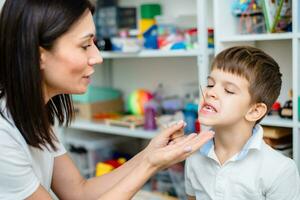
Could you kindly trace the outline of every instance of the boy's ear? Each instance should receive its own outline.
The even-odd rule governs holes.
[[[245,117],[247,121],[254,122],[258,121],[259,120],[265,115],[267,111],[267,107],[265,103],[257,103],[255,104],[250,108]]]

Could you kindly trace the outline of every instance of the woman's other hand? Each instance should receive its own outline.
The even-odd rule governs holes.
[[[144,156],[150,164],[156,168],[161,169],[166,168],[176,163],[184,160],[190,155],[199,149],[200,147],[214,136],[214,133],[211,131],[206,131],[199,134],[193,133],[186,136],[183,135],[183,129],[186,124],[182,121],[179,122],[164,130],[158,135],[154,138],[151,141],[144,151]]]

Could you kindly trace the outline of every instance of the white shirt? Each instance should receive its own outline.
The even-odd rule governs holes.
[[[197,200],[285,200],[300,200],[300,180],[298,170],[294,161],[282,155],[264,143],[263,138],[263,128],[258,124],[254,129],[251,137],[240,152],[225,163],[221,165],[214,151],[214,143],[212,139],[202,147],[199,152],[195,153],[187,159],[185,167],[185,183],[186,193],[190,196],[195,196]]]
[[[64,154],[66,151],[61,144],[57,144],[58,150],[55,152],[47,150],[46,148],[42,151],[36,148],[29,146],[13,122],[9,114],[5,110],[5,116],[8,117],[10,122],[7,122],[0,114],[0,199],[11,200],[19,200],[24,199],[31,195],[37,189],[40,184],[48,191],[50,192],[54,160],[54,157]],[[5,102],[4,100],[0,101],[0,105],[1,111],[3,111]]]

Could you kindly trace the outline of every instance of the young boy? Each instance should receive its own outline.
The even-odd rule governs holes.
[[[199,152],[191,156],[186,162],[186,172],[185,183],[188,199],[207,200],[300,200],[300,182],[298,170],[293,160],[286,157],[277,152],[264,143],[263,138],[263,129],[258,123],[268,112],[280,93],[281,85],[281,75],[278,64],[268,55],[257,48],[245,46],[239,46],[227,49],[217,55],[212,65],[212,70],[210,76],[208,76],[208,84],[204,94],[204,98],[199,107],[199,120],[201,124],[209,126],[215,131],[215,137],[201,148]]]

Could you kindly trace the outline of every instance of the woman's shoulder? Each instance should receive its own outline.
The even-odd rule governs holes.
[[[18,129],[15,126],[12,120],[11,120],[2,114],[0,114],[0,152],[3,151],[5,152],[5,149],[2,148],[11,148],[22,149],[27,146],[27,144],[25,140],[22,136]]]

